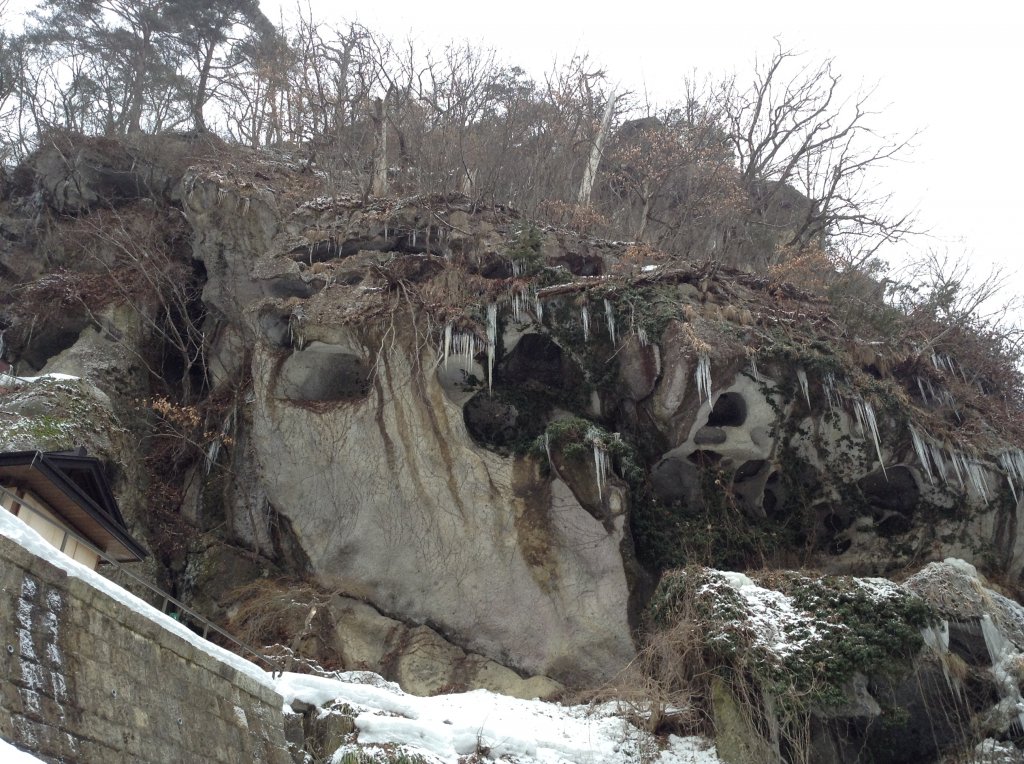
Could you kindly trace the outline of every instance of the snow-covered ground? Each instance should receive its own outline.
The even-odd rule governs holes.
[[[39,764],[41,760],[16,748],[4,740],[0,739],[0,761],[4,764]]]
[[[662,742],[625,720],[621,707],[611,702],[592,706],[566,706],[535,700],[518,700],[483,690],[430,697],[409,696],[396,685],[368,672],[347,672],[335,679],[285,673],[276,684],[288,707],[295,699],[321,708],[318,714],[343,713],[354,717],[358,741],[337,749],[332,760],[336,762],[357,748],[368,754],[377,746],[398,747],[402,752],[418,755],[431,764],[458,764],[461,757],[477,754],[480,761],[499,760],[528,764],[619,764],[623,762],[648,762],[652,764],[721,764],[712,745],[701,738],[671,736]]]
[[[721,764],[711,743],[697,737],[657,739],[626,720],[625,710],[612,703],[590,706],[567,706],[535,700],[518,700],[483,690],[425,698],[406,694],[396,685],[368,672],[349,672],[330,678],[288,673],[275,679],[263,669],[199,637],[186,627],[90,569],[60,553],[14,515],[0,509],[0,534],[10,539],[183,638],[205,652],[279,692],[287,712],[295,700],[320,707],[319,714],[342,713],[340,706],[345,703],[357,726],[356,740],[339,748],[332,760],[341,761],[345,754],[357,749],[365,755],[379,751],[384,762],[388,751],[400,750],[420,756],[430,764],[458,764],[460,756],[478,754],[477,762],[499,759],[517,764],[619,764],[623,762],[644,762],[648,764]],[[0,762],[25,763],[39,761],[0,741]]]

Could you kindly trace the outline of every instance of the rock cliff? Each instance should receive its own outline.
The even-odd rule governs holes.
[[[994,350],[962,328],[923,333],[851,274],[828,273],[829,299],[764,274],[674,258],[645,245],[593,239],[459,196],[375,199],[323,194],[324,179],[280,154],[246,152],[195,138],[165,137],[131,147],[84,140],[34,156],[1,204],[4,355],[21,377],[60,372],[83,380],[6,381],[0,400],[0,446],[56,448],[84,443],[117,462],[126,512],[159,552],[160,575],[182,594],[315,660],[384,671],[424,691],[489,682],[518,693],[611,680],[636,654],[644,609],[663,571],[694,564],[737,570],[810,566],[830,574],[898,576],[947,557],[961,558],[1016,588],[1024,565],[1019,496],[1024,481],[1018,375]],[[276,602],[249,584],[303,578],[310,597],[276,621],[251,616]],[[79,405],[100,408],[84,433]],[[437,660],[411,668],[423,643]],[[39,404],[48,395],[81,403]]]

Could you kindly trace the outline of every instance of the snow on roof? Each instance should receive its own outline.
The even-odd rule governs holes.
[[[147,618],[189,642],[200,651],[250,677],[265,687],[275,689],[275,684],[269,673],[243,658],[208,641],[171,617],[163,613],[98,573],[59,552],[36,532],[17,517],[5,511],[0,511],[0,534],[10,539],[35,555],[44,559],[72,576],[101,591],[131,610]]]
[[[538,700],[519,700],[483,690],[430,697],[406,695],[398,686],[367,672],[349,672],[332,679],[285,673],[278,681],[277,688],[289,704],[296,700],[318,706],[331,701],[347,704],[355,718],[359,747],[379,745],[402,746],[408,753],[421,755],[432,764],[457,764],[459,757],[485,752],[486,760],[510,757],[519,764],[616,764],[620,762],[646,760],[656,764],[720,764],[713,745],[702,738],[670,736],[660,752],[656,738],[622,718],[622,708],[612,702],[594,706],[564,706]],[[339,761],[357,746],[348,744],[335,751],[333,761]]]

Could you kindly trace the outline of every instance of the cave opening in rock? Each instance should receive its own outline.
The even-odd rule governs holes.
[[[719,464],[723,458],[721,454],[712,450],[703,449],[699,449],[694,451],[687,457],[689,461],[698,466],[714,466]]]
[[[566,390],[582,380],[582,374],[571,360],[564,355],[562,348],[547,335],[539,334],[524,334],[499,365],[496,374],[496,384],[524,387],[541,387],[553,390]]]
[[[910,516],[915,511],[920,499],[920,489],[910,469],[902,465],[896,465],[884,470],[877,470],[856,481],[867,503],[876,510],[887,510]]]
[[[369,394],[371,368],[362,358],[333,346],[313,342],[308,349],[294,352],[283,362],[277,382],[276,391],[278,397],[294,401],[342,401],[363,398]]]
[[[742,395],[734,392],[728,392],[720,395],[714,405],[706,424],[710,427],[737,427],[743,425],[747,417],[747,405]]]
[[[463,408],[464,422],[469,434],[477,444],[500,453],[523,452],[534,439],[543,433],[549,417],[551,404],[545,395],[513,390],[501,389],[490,392],[482,390],[471,397]]]
[[[738,484],[748,481],[758,476],[768,463],[767,460],[761,459],[745,461],[736,471],[734,474],[733,482]]]

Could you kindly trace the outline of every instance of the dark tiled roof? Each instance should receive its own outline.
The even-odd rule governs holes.
[[[118,561],[130,561],[142,559],[148,555],[147,551],[130,535],[99,460],[86,454],[83,448],[75,451],[50,452],[30,451],[0,453],[0,476],[35,493],[77,533]]]

